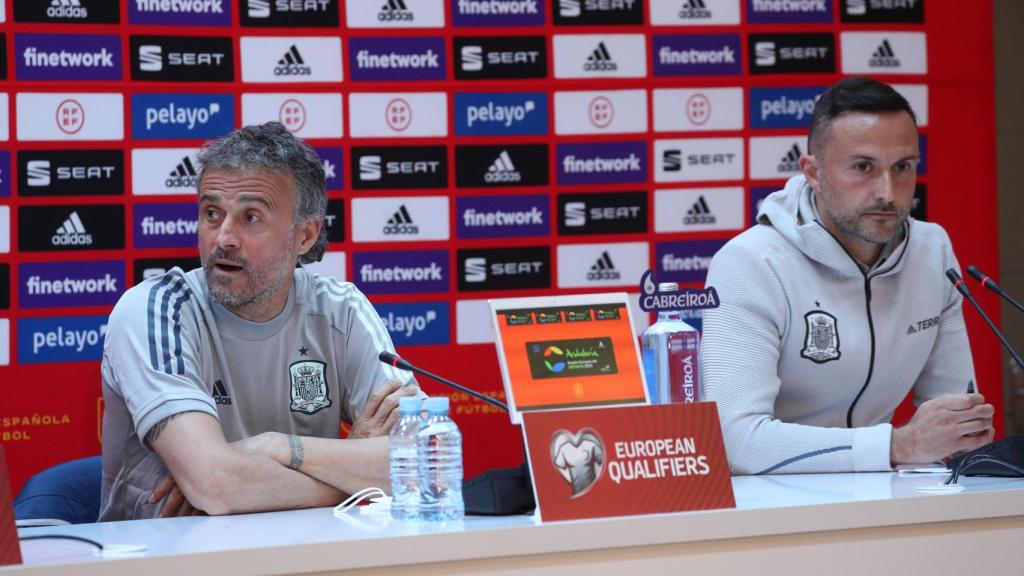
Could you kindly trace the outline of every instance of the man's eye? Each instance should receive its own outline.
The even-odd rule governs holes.
[[[864,173],[871,171],[871,167],[870,163],[864,162],[859,162],[854,165],[854,169],[859,172]]]
[[[217,218],[217,214],[216,210],[211,209],[207,209],[202,213],[204,213],[204,217],[208,220],[214,220]]]
[[[900,162],[895,167],[897,171],[901,173],[905,173],[909,172],[913,170],[913,163],[909,162]]]

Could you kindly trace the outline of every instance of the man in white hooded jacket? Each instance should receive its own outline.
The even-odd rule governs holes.
[[[722,305],[705,313],[700,365],[705,398],[718,404],[731,470],[739,474],[864,471],[890,470],[894,464],[931,462],[991,442],[993,409],[975,389],[972,360],[958,294],[944,276],[945,269],[959,267],[946,232],[939,225],[910,219],[919,155],[916,119],[907,101],[887,85],[865,78],[851,78],[839,82],[822,95],[814,109],[807,153],[799,159],[802,173],[764,200],[755,226],[727,243],[713,258],[705,284],[716,288]],[[910,423],[895,430],[889,423],[895,409],[911,389],[917,409]]]

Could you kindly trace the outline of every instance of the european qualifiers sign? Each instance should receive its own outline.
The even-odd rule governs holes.
[[[131,36],[129,41],[131,62],[131,79],[139,81],[148,80],[178,82],[231,82],[234,78],[234,63],[231,38],[224,37],[172,36]]]

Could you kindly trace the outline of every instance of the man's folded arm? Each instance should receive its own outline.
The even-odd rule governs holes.
[[[217,420],[208,414],[200,412],[185,412],[171,415],[153,425],[146,434],[147,443],[160,456],[184,495],[194,507],[213,515],[302,508],[332,505],[340,501],[344,496],[338,489],[287,467],[263,455],[237,449],[227,443]]]

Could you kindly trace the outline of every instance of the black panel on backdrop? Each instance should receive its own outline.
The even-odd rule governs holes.
[[[0,263],[0,309],[8,309],[10,306],[10,269],[9,264],[4,263]]]
[[[239,20],[242,26],[263,27],[337,27],[339,23],[339,0],[239,0]]]
[[[339,199],[332,199],[328,201],[325,217],[325,225],[329,242],[344,242],[345,236],[344,201]]]
[[[639,233],[648,231],[648,206],[647,193],[641,192],[578,194],[563,194],[558,196],[558,234],[563,235]]]
[[[901,1],[891,0],[840,0],[840,20],[844,23],[924,23],[924,0],[905,0]]]
[[[458,274],[458,291],[504,290],[549,288],[551,284],[551,264],[550,247],[546,246],[480,249],[461,249],[457,250]]]
[[[124,195],[124,154],[122,150],[19,150],[18,155],[18,192],[20,196],[32,197],[43,196],[75,196]]]
[[[807,33],[805,34],[750,34],[748,41],[748,55],[751,74],[820,73],[834,73],[836,69],[835,40],[833,33]]]
[[[523,144],[519,145],[487,146],[456,146],[456,187],[542,186],[548,184],[548,146],[544,144]]]
[[[447,148],[443,146],[405,146],[401,147],[352,147],[350,167],[353,189],[379,189],[442,188],[447,187]]]
[[[553,22],[557,25],[642,25],[644,21],[644,0],[552,0]],[[679,2],[680,6],[687,6],[696,2]],[[698,2],[702,7],[704,2]]]
[[[476,37],[456,37],[453,41],[454,74],[456,79],[514,79],[547,78],[546,38],[542,36]]]
[[[143,80],[189,82],[231,82],[234,78],[232,38],[223,37],[166,36],[130,36],[131,80]]]
[[[18,208],[18,250],[26,252],[53,251],[74,251],[124,248],[125,243],[125,232],[124,225],[125,211],[123,205],[78,205],[76,206],[22,206]]]

